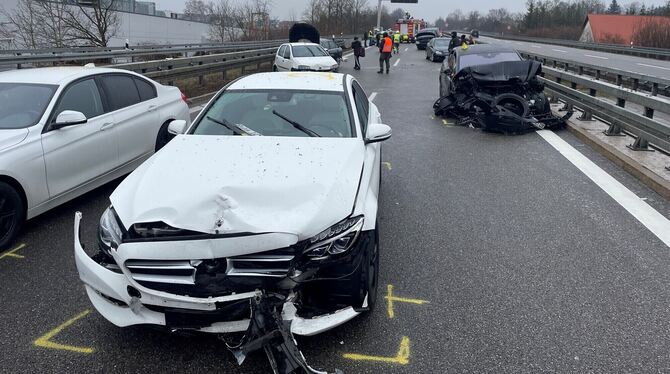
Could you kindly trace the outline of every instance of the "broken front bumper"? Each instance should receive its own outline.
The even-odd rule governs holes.
[[[230,320],[220,318],[227,308],[244,303],[250,304],[252,299],[260,295],[260,290],[231,294],[226,296],[201,298],[173,294],[145,287],[136,280],[125,266],[120,266],[117,272],[101,265],[88,255],[81,244],[79,235],[82,213],[76,212],[74,223],[74,246],[76,266],[87,293],[93,305],[103,317],[120,327],[143,324],[158,325],[173,329],[186,329],[212,333],[225,333],[246,331],[249,326],[249,317]],[[233,238],[204,240],[132,243],[123,244],[111,254],[117,264],[124,264],[130,259],[182,260],[187,247],[190,258],[213,259],[226,257],[232,254],[238,255],[251,245],[248,239],[237,241]],[[297,335],[314,335],[343,324],[360,314],[352,307],[347,307],[328,314],[305,318],[296,315],[296,309],[290,297],[284,306],[283,319],[292,321],[290,330]],[[271,233],[257,236],[253,247],[260,251],[267,251],[280,246],[287,246],[295,243],[295,235]],[[180,322],[190,317],[201,322],[191,326]]]

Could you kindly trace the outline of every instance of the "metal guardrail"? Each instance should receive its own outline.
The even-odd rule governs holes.
[[[4,55],[0,54],[0,65],[15,65],[20,69],[23,64],[42,63],[57,63],[77,61],[85,61],[108,60],[124,58],[133,59],[137,57],[151,55],[166,55],[198,53],[225,52],[229,52],[260,49],[259,48],[277,47],[285,41],[268,41],[264,42],[244,43],[236,43],[191,47],[184,46],[177,48],[170,47],[166,48],[134,49],[136,50],[127,49],[106,51],[97,51],[72,53],[64,52],[60,53],[17,55]]]
[[[579,120],[592,120],[592,116],[596,116],[608,123],[609,127],[604,133],[609,136],[621,136],[623,131],[635,135],[636,139],[628,148],[643,151],[650,150],[649,144],[670,154],[670,125],[654,118],[654,112],[670,113],[670,100],[633,90],[624,88],[619,85],[605,82],[595,77],[577,74],[565,70],[544,66],[543,75],[540,79],[546,86],[547,90],[561,98],[566,104],[566,109],[574,107],[581,109],[583,113]],[[643,113],[637,113],[625,107],[627,102],[638,104],[643,108]],[[612,103],[598,97],[599,94],[616,99],[616,104]],[[581,92],[578,88],[587,89],[588,93]]]
[[[670,49],[629,46],[614,44],[605,44],[581,42],[562,39],[539,38],[513,35],[502,35],[491,33],[481,33],[479,35],[500,39],[539,43],[540,44],[549,44],[575,48],[591,50],[611,53],[628,55],[648,58],[662,60],[670,60]]]
[[[140,62],[113,65],[112,67],[136,72],[156,80],[168,82],[170,85],[176,79],[180,78],[197,76],[201,85],[204,79],[204,75],[221,72],[225,76],[227,70],[233,68],[242,68],[244,73],[245,66],[255,65],[258,70],[260,64],[273,61],[277,49],[273,47],[235,52],[192,57],[179,58],[158,60],[154,61]]]

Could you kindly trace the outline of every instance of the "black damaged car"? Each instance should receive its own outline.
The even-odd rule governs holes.
[[[541,65],[538,61],[524,60],[516,50],[504,46],[489,44],[481,44],[455,48],[442,65],[439,78],[440,84],[440,98],[434,104],[435,115],[456,117],[460,125],[471,125],[490,131],[515,133],[535,129],[552,129],[564,126],[565,120],[571,116],[571,111],[561,118],[552,115],[549,101],[544,92],[544,84],[536,78],[541,72]]]

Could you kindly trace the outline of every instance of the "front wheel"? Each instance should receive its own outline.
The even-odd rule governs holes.
[[[273,65],[272,71],[275,72],[279,71],[278,70],[278,67],[275,65]]]
[[[171,122],[165,122],[161,127],[158,133],[155,146],[155,152],[157,152],[165,146],[168,142],[174,138],[174,135],[170,134],[168,130],[169,124]]]
[[[25,220],[25,209],[21,197],[13,187],[6,183],[0,181],[0,250],[7,249],[12,243],[20,230],[24,220]]]

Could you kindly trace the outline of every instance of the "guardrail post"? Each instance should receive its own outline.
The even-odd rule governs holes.
[[[620,107],[624,108],[626,103],[626,100],[622,98],[617,98],[617,103],[616,105]]]
[[[21,69],[21,64],[19,63],[17,63],[17,69]],[[16,56],[21,56],[21,53],[17,53]]]
[[[653,83],[652,86],[651,94],[652,96],[656,96],[658,95],[659,85],[658,83]]]
[[[622,128],[618,124],[612,123],[611,123],[608,128],[607,130],[603,131],[603,133],[607,136],[624,136],[626,135],[622,133]]]
[[[641,136],[638,136],[634,143],[626,146],[628,147],[628,148],[635,151],[642,151],[653,152],[654,150],[650,148],[647,140]]]
[[[578,118],[578,120],[583,121],[593,121],[591,111],[588,109],[584,109],[582,113]]]
[[[632,81],[632,87],[633,91],[638,91],[639,87],[639,79],[635,78]]]
[[[564,106],[558,111],[565,111],[572,112],[573,110],[573,104],[568,102],[565,102]]]
[[[648,118],[653,118],[654,114],[654,109],[652,108],[645,107],[644,110],[644,116]]]
[[[618,74],[616,80],[616,85],[621,86],[623,85],[623,76],[620,74]]]
[[[601,70],[596,70],[596,72],[595,79],[597,80],[601,80]]]
[[[578,75],[582,75],[584,74],[584,70],[583,66],[579,66],[578,71]]]
[[[577,83],[573,82],[571,82],[571,88],[574,90],[578,89],[577,88]]]

